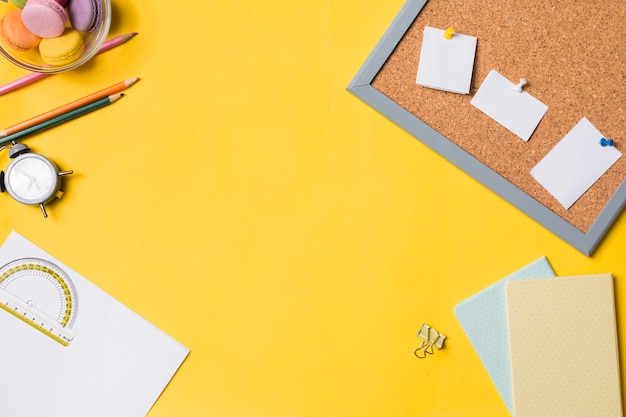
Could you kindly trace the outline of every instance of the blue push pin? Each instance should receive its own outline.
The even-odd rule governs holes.
[[[607,146],[614,146],[614,140],[610,139],[608,140],[605,138],[601,138],[600,141],[600,145],[604,147]]]

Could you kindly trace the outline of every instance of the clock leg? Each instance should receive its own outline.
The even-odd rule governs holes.
[[[45,218],[47,218],[47,213],[46,211],[43,203],[39,204],[39,205],[42,211],[44,219]]]

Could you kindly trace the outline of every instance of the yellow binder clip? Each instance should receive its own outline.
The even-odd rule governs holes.
[[[421,346],[417,348],[414,352],[415,356],[421,359],[425,358],[429,354],[434,354],[434,347],[437,347],[438,349],[442,349],[446,336],[438,332],[438,331],[424,323],[416,336],[423,340]]]

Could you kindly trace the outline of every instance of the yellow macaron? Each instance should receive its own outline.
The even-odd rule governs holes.
[[[51,65],[62,65],[69,64],[78,59],[81,55],[84,49],[84,45],[81,33],[71,28],[66,28],[60,36],[53,38],[46,38],[42,39],[39,45],[39,50],[43,61]]]

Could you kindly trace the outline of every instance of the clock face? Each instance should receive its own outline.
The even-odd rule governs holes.
[[[38,154],[25,154],[20,156],[13,161],[8,168],[5,177],[6,189],[12,197],[21,203],[35,205],[48,202],[55,195],[58,190],[59,181],[56,167],[46,158]]]

